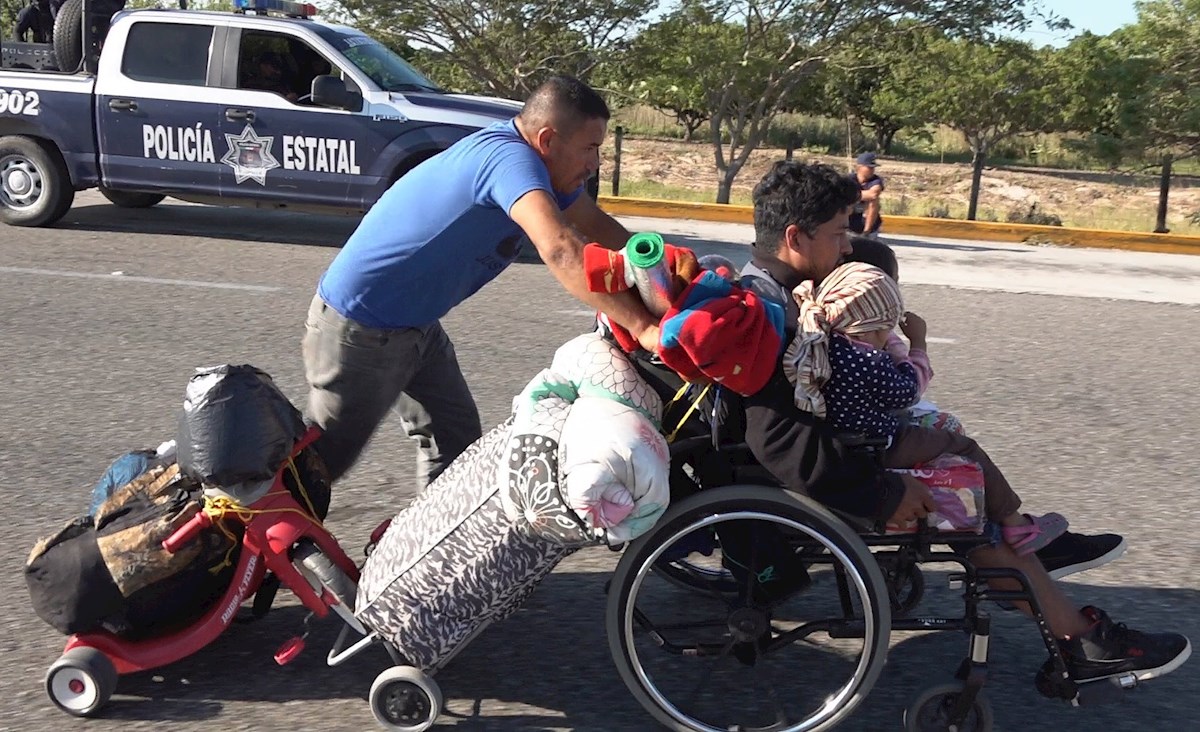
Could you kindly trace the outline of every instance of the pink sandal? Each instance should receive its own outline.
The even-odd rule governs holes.
[[[1002,534],[1005,541],[1019,556],[1024,556],[1042,549],[1065,532],[1069,526],[1068,519],[1057,513],[1049,513],[1041,516],[1024,515],[1032,522],[1026,525],[1007,527],[1002,527]]]

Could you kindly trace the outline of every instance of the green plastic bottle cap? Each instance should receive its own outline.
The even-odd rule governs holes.
[[[625,246],[625,254],[632,266],[644,269],[656,266],[665,258],[665,244],[663,238],[658,233],[644,232],[632,235]]]

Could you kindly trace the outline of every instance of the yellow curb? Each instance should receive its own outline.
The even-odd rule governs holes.
[[[887,216],[885,233],[932,237],[1117,249],[1149,252],[1200,255],[1200,236],[1192,236],[1060,227],[900,216]],[[752,206],[684,202],[605,196],[599,196],[600,207],[611,215],[663,218],[682,218],[727,223],[753,224],[753,210]]]

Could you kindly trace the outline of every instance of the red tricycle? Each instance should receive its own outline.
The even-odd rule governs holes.
[[[340,650],[348,630],[368,635],[353,613],[359,569],[310,509],[302,508],[285,484],[285,471],[294,466],[293,460],[320,435],[319,428],[309,428],[295,444],[290,459],[277,471],[267,493],[247,507],[225,499],[206,500],[206,507],[165,540],[162,547],[173,554],[216,520],[237,522],[243,530],[234,578],[222,597],[200,618],[188,626],[165,635],[133,640],[103,631],[72,635],[67,641],[63,655],[48,669],[45,682],[48,695],[59,708],[76,717],[96,715],[114,693],[119,675],[140,672],[168,665],[191,655],[216,639],[233,621],[242,602],[259,591],[268,572],[295,595],[310,612],[304,623],[313,617],[324,618],[332,611],[346,623],[327,661],[333,666],[357,652],[360,644],[372,641],[369,637],[345,651]],[[304,637],[293,637],[275,653],[276,662],[286,665],[304,649]]]

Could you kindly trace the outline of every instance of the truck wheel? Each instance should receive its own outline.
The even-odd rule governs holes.
[[[102,186],[99,189],[103,196],[115,205],[121,208],[136,209],[152,207],[164,200],[165,195],[152,193],[113,190]]]
[[[0,221],[10,225],[33,227],[45,226],[54,223],[68,211],[73,201],[75,192],[66,165],[56,150],[48,149],[34,139],[21,136],[0,137]]]
[[[53,30],[53,47],[59,70],[70,73],[80,70],[83,58],[83,0],[66,0],[60,8],[56,17]]]

